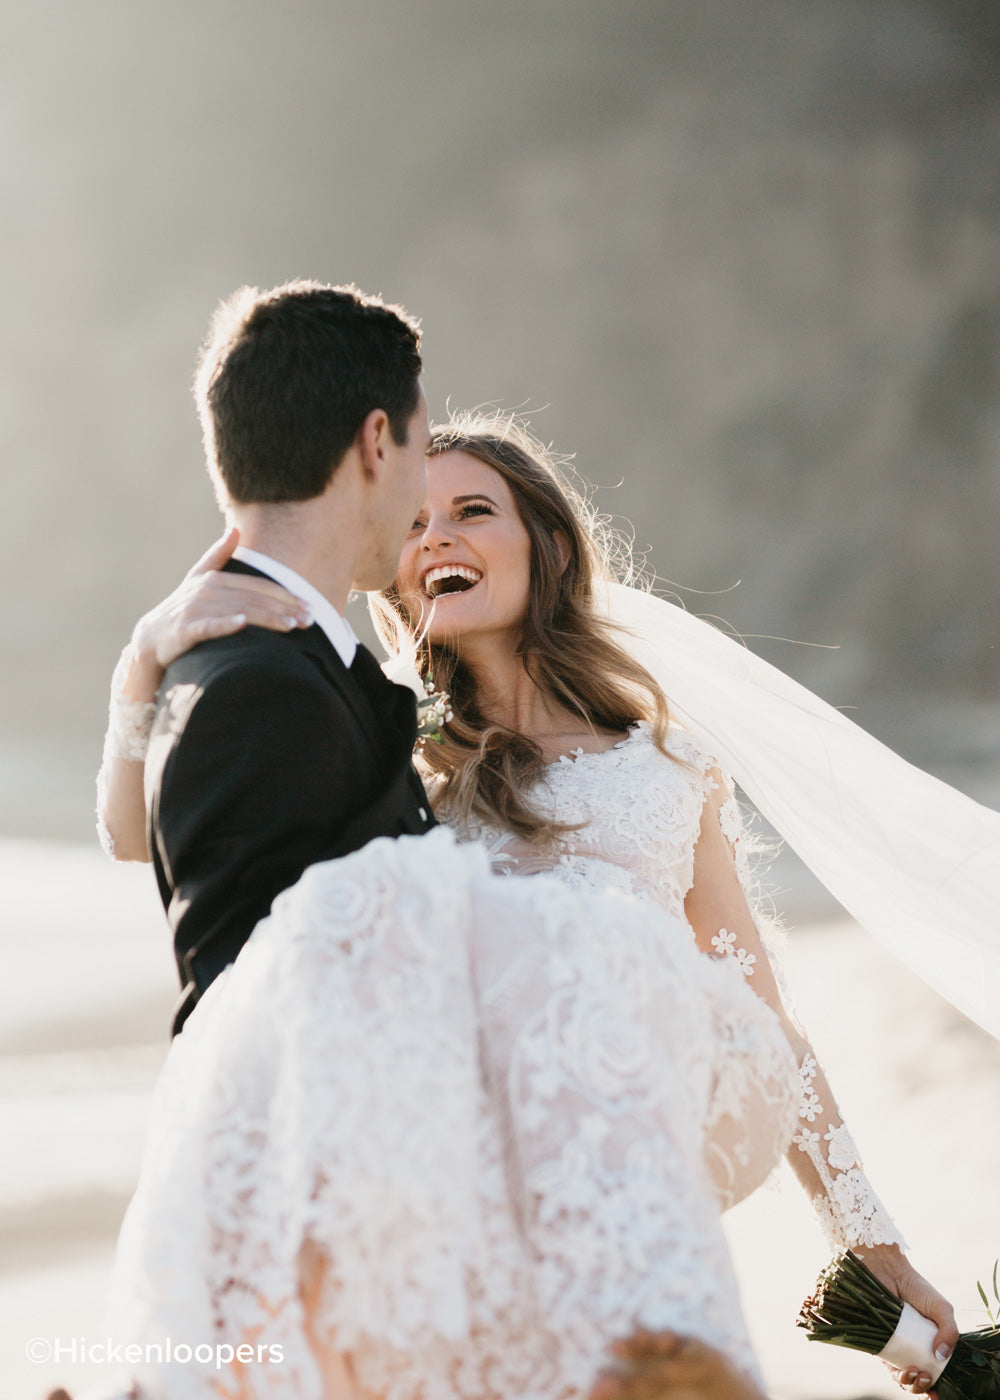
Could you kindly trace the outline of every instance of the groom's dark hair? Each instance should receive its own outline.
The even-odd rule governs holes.
[[[402,446],[419,397],[420,326],[405,310],[363,293],[352,285],[335,287],[308,281],[293,281],[266,292],[245,286],[221,304],[214,318],[197,367],[195,391],[209,469],[226,498],[235,503],[304,501],[323,493],[370,411],[384,409],[394,441]]]

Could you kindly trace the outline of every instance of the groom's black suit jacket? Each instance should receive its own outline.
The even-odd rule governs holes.
[[[297,881],[308,865],[355,851],[376,837],[423,833],[434,824],[427,799],[410,760],[417,730],[413,692],[387,681],[373,656],[361,646],[350,670],[318,625],[284,634],[252,627],[232,636],[204,643],[171,663],[162,682],[146,765],[146,790],[153,864],[171,928],[183,992],[173,1021],[175,1034],[207,987],[235,957],[276,896]],[[258,574],[251,566],[231,560],[227,571]]]

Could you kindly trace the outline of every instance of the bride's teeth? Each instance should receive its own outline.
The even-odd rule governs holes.
[[[425,591],[429,589],[434,585],[449,578],[458,577],[473,585],[479,582],[482,577],[481,573],[465,566],[441,566],[431,570],[424,576],[423,585]]]

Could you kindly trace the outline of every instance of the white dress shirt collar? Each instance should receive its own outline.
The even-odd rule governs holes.
[[[322,593],[290,567],[260,552],[241,545],[234,550],[233,557],[263,573],[309,605],[313,622],[321,628],[347,667],[351,667],[359,642],[351,626]]]

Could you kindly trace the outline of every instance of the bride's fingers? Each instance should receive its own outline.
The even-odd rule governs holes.
[[[936,1323],[938,1330],[933,1342],[934,1354],[939,1361],[945,1361],[949,1359],[959,1338],[960,1332],[952,1305],[925,1277],[909,1266],[898,1290],[900,1297],[923,1315]]]
[[[296,619],[266,614],[256,618],[251,617],[245,612],[229,612],[201,615],[185,620],[177,620],[158,649],[158,657],[164,670],[172,661],[203,642],[235,634],[249,625],[257,626],[276,631],[287,632],[294,630],[301,625]]]
[[[281,632],[289,632],[301,626],[298,619],[265,613],[254,617],[242,611],[225,611],[208,615],[197,616],[185,621],[178,621],[173,630],[169,645],[164,647],[164,665],[202,642],[233,634],[250,625]]]
[[[902,1390],[912,1394],[923,1394],[928,1391],[931,1383],[928,1375],[919,1371],[913,1367],[898,1369],[888,1362],[882,1362],[891,1378]]]
[[[950,1358],[959,1337],[959,1330],[953,1309],[950,1303],[919,1274],[915,1274],[909,1286],[903,1294],[905,1300],[925,1317],[936,1323],[938,1329],[932,1344],[935,1356],[939,1362],[946,1362]],[[908,1385],[912,1394],[929,1394],[933,1383],[928,1373],[911,1367],[906,1372],[906,1383],[900,1380],[900,1384]]]
[[[946,1298],[918,1274],[904,1298],[923,1315],[936,1323],[938,1330],[933,1343],[934,1355],[940,1362],[949,1359],[960,1335],[953,1308]]]
[[[246,614],[237,613],[213,618],[205,618],[189,626],[187,637],[188,649],[200,642],[234,634],[247,626],[248,620]]]
[[[902,1369],[895,1368],[888,1363],[884,1363],[891,1377],[902,1390],[909,1394],[930,1396],[934,1400],[936,1393],[932,1388],[932,1383],[927,1373],[921,1372],[914,1367],[909,1367]]]
[[[946,1362],[950,1357],[959,1338],[959,1330],[952,1305],[930,1282],[915,1270],[908,1258],[900,1254],[897,1246],[876,1246],[870,1249],[858,1249],[859,1255],[876,1276],[899,1298],[936,1324],[937,1329],[932,1345],[935,1356],[939,1362]],[[908,1367],[905,1372],[922,1378],[898,1383],[911,1388],[911,1393],[923,1394],[928,1392],[931,1382],[926,1372],[918,1373],[914,1367]]]
[[[257,576],[226,572],[210,572],[194,581],[192,586],[197,589],[204,588],[215,588],[231,596],[245,596],[257,600],[269,600],[289,613],[300,612],[304,616],[309,613],[309,605],[304,601],[273,580]]]
[[[134,652],[149,674],[144,684],[144,691],[158,686],[165,668],[179,656],[205,640],[230,634],[248,625],[284,632],[311,625],[309,606],[272,581],[257,577],[209,571],[186,579],[167,599],[139,620],[133,632],[132,644]]]
[[[310,626],[311,616],[308,604],[270,580],[235,574],[210,572],[190,580],[184,587],[179,620],[186,622],[200,621],[205,618],[244,613],[251,625],[266,627],[275,630],[288,630],[294,626]]]
[[[210,571],[220,569],[231,557],[239,542],[239,530],[234,526],[228,529],[222,537],[213,544],[189,570],[186,577],[191,577]]]

